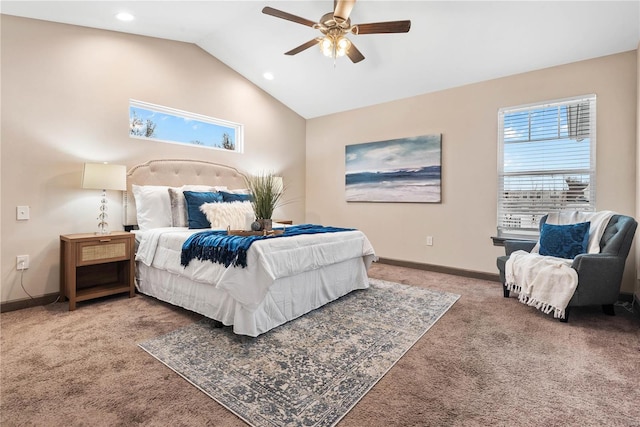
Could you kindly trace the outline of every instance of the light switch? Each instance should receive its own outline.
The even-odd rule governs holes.
[[[30,211],[29,206],[17,206],[17,220],[28,220],[30,216]]]

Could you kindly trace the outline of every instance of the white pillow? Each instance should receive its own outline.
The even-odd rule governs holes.
[[[171,227],[171,209],[168,189],[172,187],[164,186],[146,186],[132,185],[132,190],[136,205],[136,209],[138,228],[143,231],[155,228],[166,227]]]
[[[234,230],[244,230],[246,226],[246,222],[247,214],[253,214],[253,208],[251,202],[245,201],[234,201],[236,202],[218,203],[205,203],[200,206],[200,210],[204,213],[210,223],[212,229],[226,229],[229,227]]]
[[[170,202],[171,226],[176,227],[188,227],[188,218],[185,199],[183,193],[184,191],[205,192],[211,192],[226,191],[228,187],[224,186],[192,185],[183,185],[181,188],[175,188],[171,187],[168,189]]]

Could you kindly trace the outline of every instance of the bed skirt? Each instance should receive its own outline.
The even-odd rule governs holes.
[[[253,311],[248,310],[230,296],[226,291],[218,289],[213,285],[192,281],[184,277],[162,270],[147,266],[140,262],[136,263],[136,287],[139,292],[219,321],[228,326],[233,325],[233,333],[255,337],[271,329],[311,311],[356,289],[367,289],[369,285],[365,260],[361,257],[348,260],[274,281],[261,304]]]

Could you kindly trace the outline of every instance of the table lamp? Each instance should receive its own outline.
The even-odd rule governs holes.
[[[107,203],[106,190],[126,190],[126,166],[122,165],[115,165],[104,163],[84,163],[82,179],[82,188],[87,189],[98,189],[102,190],[98,218],[98,230],[95,234],[109,234],[107,209]]]

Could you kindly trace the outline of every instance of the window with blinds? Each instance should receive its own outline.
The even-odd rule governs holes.
[[[505,108],[499,109],[498,168],[498,216],[497,223],[499,236],[518,235],[537,235],[540,218],[551,211],[595,211],[595,191],[596,95],[589,95],[584,97],[560,100],[542,104]]]

